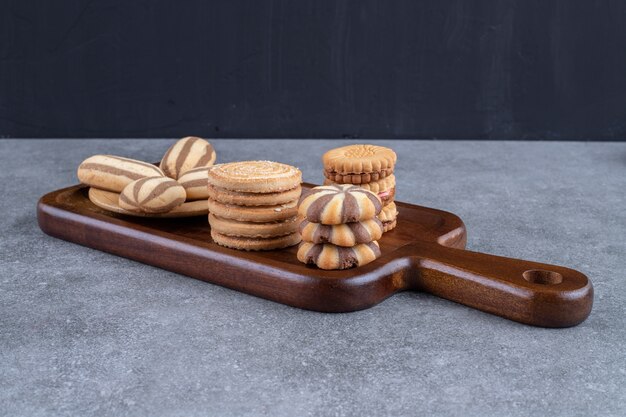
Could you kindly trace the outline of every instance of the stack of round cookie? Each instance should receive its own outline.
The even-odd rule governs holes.
[[[379,197],[383,204],[383,209],[378,217],[383,225],[384,233],[396,227],[397,209],[394,202],[396,181],[393,174],[397,156],[392,149],[375,145],[357,144],[333,149],[325,153],[323,157],[325,184],[354,184],[373,192]]]
[[[301,171],[292,166],[268,161],[244,161],[215,165],[208,170],[208,187],[209,221],[213,241],[220,245],[240,250],[267,250],[283,248],[300,243],[297,218],[297,203],[301,193]]]
[[[346,269],[351,267],[364,265],[378,258],[381,254],[377,240],[383,235],[383,226],[376,216],[381,212],[382,204],[376,194],[357,186],[348,184],[338,184],[315,187],[303,194],[297,211],[302,220],[299,229],[303,241],[298,250],[297,257],[303,263],[316,265],[323,270]]]

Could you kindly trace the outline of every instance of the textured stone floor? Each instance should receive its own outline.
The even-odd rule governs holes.
[[[559,330],[536,328],[512,322],[425,294],[403,292],[368,310],[346,314],[321,314],[292,308],[48,237],[37,228],[35,202],[43,193],[75,183],[75,168],[85,157],[98,153],[111,153],[151,161],[158,160],[172,140],[0,140],[2,188],[0,232],[0,415],[79,416],[242,415],[303,416],[419,415],[500,416],[556,415],[563,416],[626,416],[626,143],[384,141],[398,152],[398,200],[444,209],[458,214],[467,224],[470,250],[563,265],[582,271],[593,280],[596,304],[589,319],[577,327]],[[297,165],[304,171],[305,181],[321,182],[321,153],[348,141],[215,140],[219,161],[270,159]]]

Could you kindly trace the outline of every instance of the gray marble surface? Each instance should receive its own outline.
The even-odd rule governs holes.
[[[0,232],[0,416],[123,416],[267,415],[278,416],[447,415],[470,416],[510,415],[626,416],[626,143],[385,141],[399,153],[397,199],[455,212],[466,222],[471,250],[568,266],[588,274],[595,286],[595,304],[590,318],[577,327],[557,330],[528,327],[422,293],[401,293],[366,311],[344,314],[320,314],[285,306],[45,236],[38,228],[35,215],[36,200],[46,192],[75,183],[75,168],[85,157],[98,153],[110,153],[151,161],[158,160],[172,140],[0,140],[2,188]],[[308,182],[321,181],[321,153],[348,141],[214,140],[219,160],[272,159],[300,166]]]

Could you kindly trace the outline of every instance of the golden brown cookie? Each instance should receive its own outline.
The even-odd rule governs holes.
[[[389,148],[373,145],[361,144],[350,145],[330,150],[323,155],[323,163],[326,170],[341,173],[357,173],[378,172],[382,170],[393,169],[395,163],[397,159],[395,152]]]
[[[216,153],[211,144],[202,138],[190,136],[180,139],[168,149],[161,161],[160,167],[167,176],[172,178],[177,179],[186,172],[195,168],[212,166],[216,159]]]
[[[221,203],[238,205],[251,206],[271,205],[284,204],[299,199],[302,190],[300,185],[290,190],[280,192],[266,193],[251,193],[232,191],[227,189],[216,187],[212,185],[208,185],[208,193],[209,197]]]
[[[395,190],[396,192],[395,186],[394,188],[378,193],[377,192],[377,196],[381,199],[383,206],[384,207],[394,202],[395,198]]]
[[[383,192],[392,188],[395,188],[396,184],[396,179],[394,174],[393,174],[377,181],[366,183],[359,184],[359,186],[373,192],[377,194]],[[327,178],[324,178],[324,185],[331,185],[336,183]]]
[[[312,223],[305,219],[300,224],[299,231],[302,236],[303,241],[319,244],[324,243],[330,243],[338,246],[347,247],[351,247],[363,243],[367,243],[381,239],[383,232],[383,224],[376,218],[373,219],[338,225],[324,225],[317,223]]]
[[[383,208],[377,218],[382,222],[383,226],[384,232],[387,232],[391,230],[396,227],[396,221],[398,213],[397,208],[395,202],[393,202]]]
[[[214,242],[220,245],[234,249],[250,251],[271,250],[284,248],[298,244],[301,238],[298,232],[283,236],[268,238],[252,238],[228,236],[219,233],[212,229],[211,232],[211,236]]]
[[[331,270],[344,269],[366,265],[381,256],[381,252],[379,247],[378,242],[374,241],[369,243],[359,244],[353,247],[342,247],[330,244],[315,244],[308,242],[302,242],[298,248],[297,257],[299,261],[308,264],[315,264],[319,269]]]
[[[395,177],[392,173],[392,175],[382,180],[377,181],[365,184],[357,184],[361,187],[377,194],[377,195],[381,200],[384,207],[394,201],[395,197]],[[331,185],[336,183],[326,178],[324,180],[324,185]]]
[[[207,189],[208,181],[208,171],[209,167],[199,167],[187,171],[178,178],[178,182],[185,189],[187,197],[187,201],[200,200],[205,200],[210,196]]]
[[[95,155],[83,161],[78,168],[77,173],[80,182],[95,188],[111,191],[119,193],[130,183],[138,179],[149,177],[164,176],[160,168],[148,163],[132,159],[110,155]]]
[[[300,185],[302,177],[301,171],[293,166],[275,162],[267,161],[243,161],[216,165],[209,170],[209,184],[215,187],[227,189],[233,191],[249,193],[271,193],[292,190]]]
[[[295,217],[279,222],[258,223],[252,222],[242,222],[218,217],[213,214],[209,214],[209,222],[211,229],[222,235],[255,238],[268,238],[288,235],[297,232],[299,223]]]
[[[261,223],[286,220],[297,216],[297,201],[288,202],[290,203],[268,206],[245,206],[226,204],[221,203],[212,199],[208,199],[209,212],[219,217],[240,221],[255,222]]]
[[[186,194],[184,188],[178,184],[175,180],[167,177],[150,177],[136,180],[127,185],[123,190],[119,196],[119,206],[124,209],[129,211],[149,213],[165,213],[181,205],[185,202]]]
[[[337,172],[324,170],[324,177],[336,183],[343,184],[352,184],[359,185],[372,182],[378,181],[387,177],[393,174],[393,169],[387,169],[376,172],[366,173],[339,173]]]
[[[311,222],[330,225],[334,225],[371,219],[375,217],[382,209],[382,204],[379,198],[373,193],[355,185],[329,185],[315,187],[303,193],[300,199],[298,213]]]

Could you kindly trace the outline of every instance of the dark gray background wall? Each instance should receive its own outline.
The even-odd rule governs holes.
[[[73,0],[0,0],[0,136],[8,137],[173,137],[193,134],[211,137],[290,137],[556,139],[611,140],[626,138],[626,2],[622,0],[496,0],[317,1],[106,0],[85,1]]]

